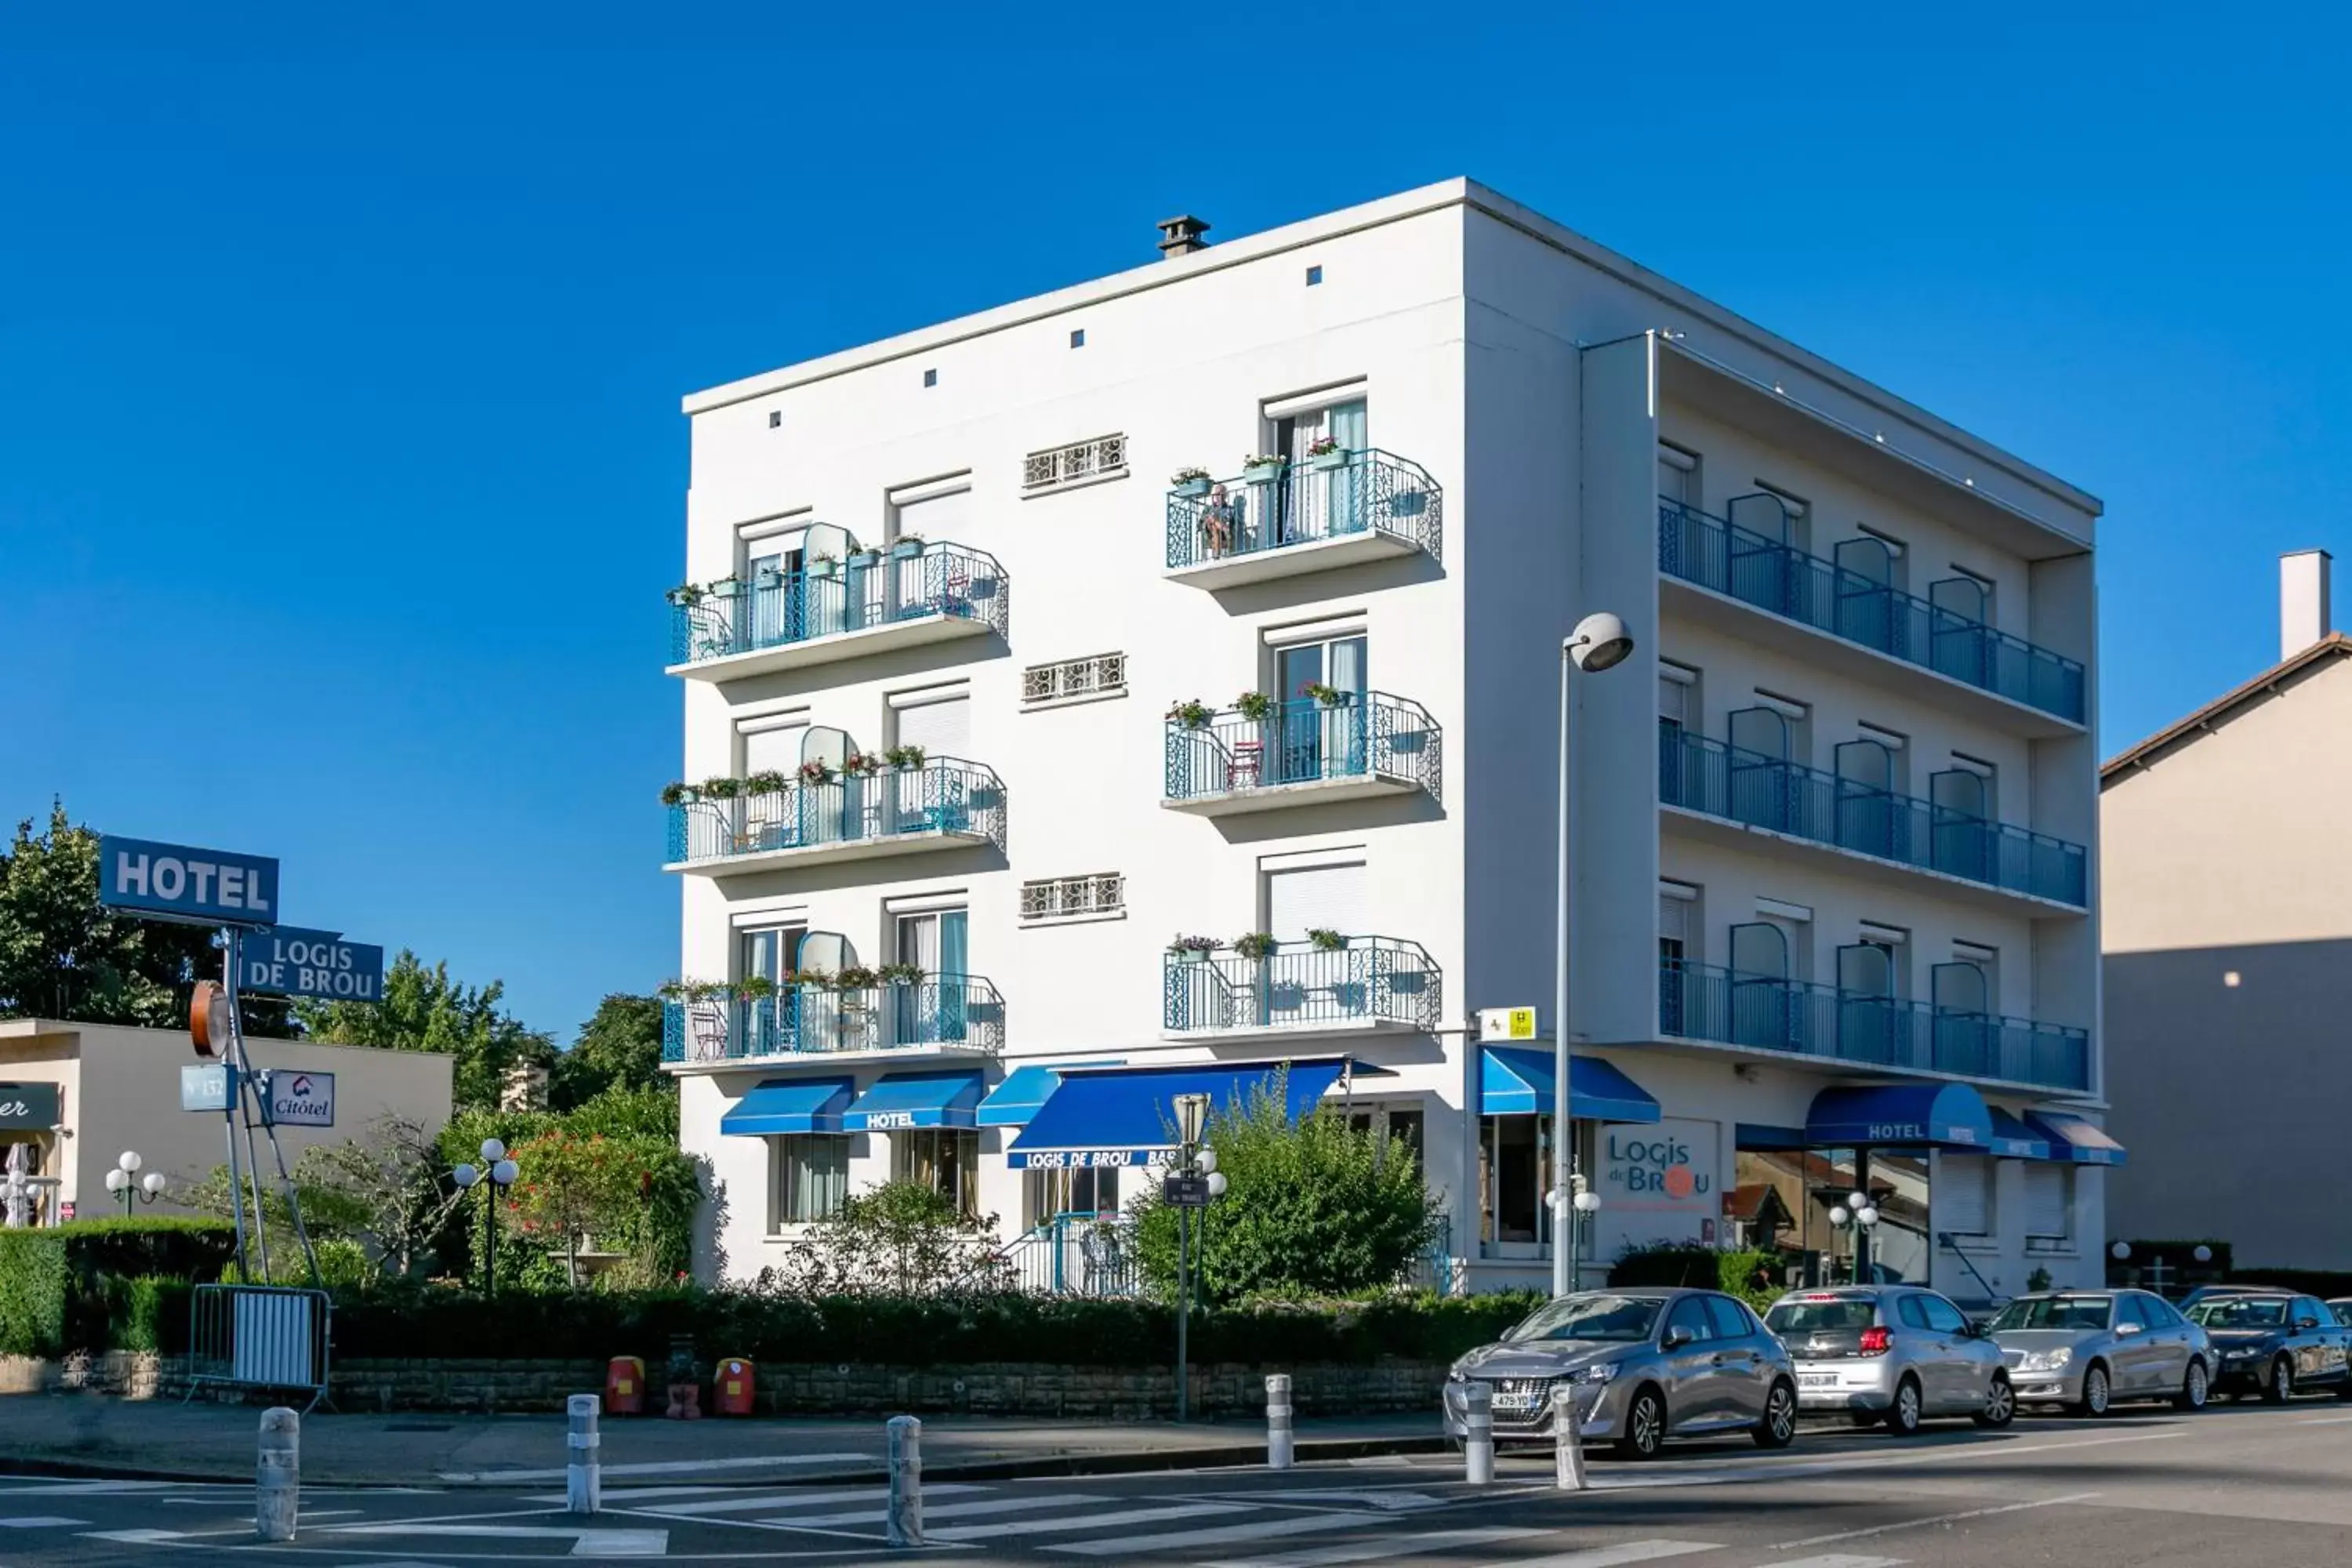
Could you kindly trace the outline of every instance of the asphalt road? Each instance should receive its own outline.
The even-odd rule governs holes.
[[[2262,1563],[2268,1568],[2352,1563],[2352,1407],[2326,1397],[2279,1409],[2229,1405],[2191,1416],[2153,1412],[2094,1422],[2024,1419],[2004,1434],[1942,1426],[1915,1440],[1809,1426],[1793,1449],[1767,1455],[1744,1440],[1682,1445],[1651,1466],[1593,1460],[1591,1491],[1566,1495],[1551,1489],[1549,1455],[1505,1456],[1493,1488],[1469,1489],[1451,1456],[1307,1466],[1285,1475],[1234,1469],[929,1486],[924,1492],[928,1550],[893,1554],[883,1544],[879,1488],[833,1484],[755,1488],[677,1483],[606,1488],[605,1512],[588,1520],[564,1514],[561,1491],[305,1489],[299,1541],[261,1546],[252,1537],[250,1487],[28,1479],[0,1481],[0,1568],[173,1563],[205,1568],[267,1556],[305,1568],[458,1568],[537,1557],[834,1564],[920,1560],[941,1568],[963,1563],[1150,1563],[1207,1568],[1311,1568],[1350,1563],[1517,1564],[1523,1568],[1601,1568],[1660,1561],[1700,1568],[1875,1568],[2065,1563],[2067,1568]]]

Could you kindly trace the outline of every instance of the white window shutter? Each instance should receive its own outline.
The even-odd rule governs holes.
[[[922,746],[929,758],[969,758],[971,702],[967,697],[900,708],[896,712],[898,744]]]
[[[972,511],[972,494],[968,489],[897,505],[898,535],[919,534],[928,542],[966,542]]]
[[[1983,1156],[1939,1153],[1931,1197],[1934,1227],[1963,1237],[1990,1234],[1990,1196],[1994,1168],[1991,1159]]]
[[[1268,872],[1268,930],[1278,941],[1302,941],[1310,930],[1328,929],[1344,935],[1379,934],[1368,931],[1362,919],[1365,901],[1365,866],[1360,863]]]
[[[2068,1234],[2069,1211],[2071,1206],[2071,1172],[2065,1164],[2051,1162],[2030,1162],[2025,1164],[2026,1237],[2062,1238]]]
[[[744,770],[747,775],[772,770],[791,775],[800,765],[803,742],[806,731],[804,726],[794,726],[748,731],[743,733]]]

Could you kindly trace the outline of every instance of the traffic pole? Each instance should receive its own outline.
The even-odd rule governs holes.
[[[266,1542],[291,1542],[295,1538],[299,1509],[299,1413],[281,1405],[266,1410],[260,1418],[256,1472],[256,1532]]]
[[[1482,1380],[1473,1379],[1465,1387],[1465,1480],[1469,1485],[1483,1486],[1491,1484],[1494,1478],[1494,1453],[1490,1384]]]
[[[567,1396],[567,1426],[566,1510],[575,1514],[594,1514],[601,1510],[601,1438],[599,1431],[600,1396],[591,1394]]]
[[[887,1421],[888,1499],[886,1523],[887,1544],[893,1548],[920,1548],[923,1544],[921,1496],[920,1419],[902,1415]]]
[[[1286,1374],[1268,1374],[1265,1379],[1267,1430],[1267,1464],[1270,1470],[1290,1470],[1294,1464],[1293,1406],[1291,1401],[1291,1377]]]
[[[1551,1394],[1552,1418],[1555,1449],[1555,1489],[1580,1491],[1587,1489],[1584,1458],[1581,1450],[1580,1423],[1575,1412],[1575,1393],[1573,1386],[1564,1382],[1556,1384]]]

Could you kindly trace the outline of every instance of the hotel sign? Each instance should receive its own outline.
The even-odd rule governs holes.
[[[274,923],[278,911],[278,866],[277,859],[102,835],[100,842],[100,892],[103,907],[138,911],[152,917],[195,924],[256,926]]]

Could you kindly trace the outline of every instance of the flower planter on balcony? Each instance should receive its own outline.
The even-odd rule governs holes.
[[[1419,554],[1441,557],[1438,489],[1427,473],[1406,459],[1369,448],[1329,452],[1288,463],[1249,464],[1213,500],[1178,487],[1167,495],[1167,571],[1171,580],[1213,589]]]
[[[1272,482],[1282,476],[1286,465],[1280,461],[1260,463],[1244,464],[1242,478],[1246,484],[1265,484]]]
[[[1208,496],[1212,487],[1212,480],[1205,477],[1180,481],[1173,487],[1172,494],[1192,500]]]
[[[943,542],[916,542],[895,548],[887,561],[875,550],[856,552],[847,563],[813,560],[802,570],[761,574],[755,583],[714,584],[694,596],[672,594],[669,673],[716,682],[1006,630],[1006,596],[1001,566],[983,552]]]
[[[1310,453],[1307,462],[1310,468],[1318,471],[1326,471],[1344,467],[1348,464],[1352,454],[1344,448],[1336,448],[1328,452]]]

